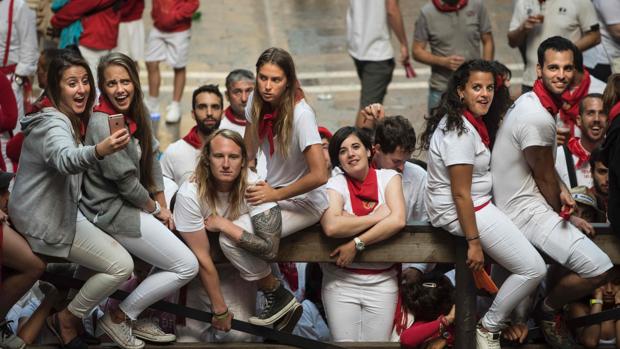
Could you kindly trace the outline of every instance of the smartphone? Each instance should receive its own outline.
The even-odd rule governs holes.
[[[111,135],[119,130],[125,128],[125,123],[124,116],[121,114],[113,114],[115,115],[110,115],[108,121],[109,122],[110,134]]]

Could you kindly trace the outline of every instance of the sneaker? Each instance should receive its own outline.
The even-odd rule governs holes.
[[[265,305],[261,313],[257,316],[248,318],[248,322],[255,325],[264,326],[271,325],[279,319],[286,315],[288,311],[292,309],[295,305],[299,305],[293,294],[284,287],[282,283],[275,290],[270,292],[263,292],[266,300]]]
[[[155,114],[159,115],[160,112],[159,107],[159,98],[157,97],[147,96],[145,99],[145,104],[148,110],[151,115]]]
[[[168,107],[167,106],[166,121],[168,123],[176,123],[180,121],[182,115],[180,106],[179,102],[172,101]]]
[[[301,317],[303,313],[303,306],[299,304],[295,304],[292,309],[287,312],[281,319],[277,320],[274,324],[274,329],[284,332],[288,333],[292,333],[297,323]]]
[[[176,340],[176,336],[173,334],[165,333],[159,326],[156,322],[148,318],[144,319],[140,319],[133,323],[133,335],[139,338],[147,341],[161,343],[165,343],[172,342]]]
[[[501,349],[500,342],[501,332],[494,332],[484,331],[479,323],[476,329],[476,349]]]
[[[0,322],[0,348],[7,349],[22,349],[26,347],[26,345],[21,338],[20,338],[15,334],[13,332],[8,326],[12,321],[4,320]]]
[[[143,341],[135,337],[132,333],[132,326],[126,321],[117,324],[113,322],[109,314],[107,312],[103,317],[98,320],[98,324],[109,337],[120,347],[124,349],[141,349],[146,345]]]
[[[542,300],[534,311],[534,318],[538,323],[546,342],[554,349],[569,349],[577,347],[576,343],[573,339],[564,322],[560,312],[551,312],[545,311],[542,307]]]

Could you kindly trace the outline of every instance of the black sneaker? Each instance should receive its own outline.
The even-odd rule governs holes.
[[[258,316],[251,317],[247,320],[252,324],[262,326],[271,325],[289,312],[295,305],[299,305],[293,294],[289,291],[281,284],[274,291],[268,292],[263,292],[266,300],[266,304],[262,311]]]
[[[567,328],[567,327],[560,312],[549,312],[544,310],[542,306],[543,301],[542,299],[534,311],[534,317],[538,324],[548,345],[555,349],[571,349],[576,347],[577,345]]]
[[[292,333],[297,323],[301,317],[303,313],[303,306],[299,304],[295,304],[292,309],[287,312],[281,319],[277,320],[274,324],[274,329],[284,332],[288,333]]]
[[[20,338],[15,334],[13,332],[8,326],[11,321],[2,320],[0,323],[0,348],[7,349],[22,349],[26,347],[26,345],[21,338]]]

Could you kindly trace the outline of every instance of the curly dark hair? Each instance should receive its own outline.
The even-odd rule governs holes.
[[[399,146],[406,152],[411,152],[415,149],[416,139],[415,131],[408,119],[400,115],[386,117],[377,123],[374,136],[374,143],[380,145],[383,153],[393,153]]]
[[[445,315],[449,313],[454,303],[454,288],[448,278],[444,274],[434,278],[424,279],[416,283],[408,284],[404,284],[402,288],[402,300],[405,307],[408,310],[414,315],[416,321],[434,321],[441,315]]]
[[[488,72],[492,73],[495,81],[503,81],[511,76],[510,70],[502,64],[498,62],[491,62],[479,59],[467,61],[458,68],[452,75],[449,80],[447,88],[443,94],[439,105],[431,110],[431,115],[426,117],[426,126],[420,138],[420,150],[428,150],[431,138],[441,119],[447,115],[446,131],[458,130],[459,135],[466,131],[465,125],[461,116],[466,107],[458,94],[458,90],[464,88],[472,72]],[[488,130],[492,145],[503,116],[512,102],[510,96],[508,87],[503,82],[500,87],[498,83],[495,88],[494,97],[488,112],[483,120]]]

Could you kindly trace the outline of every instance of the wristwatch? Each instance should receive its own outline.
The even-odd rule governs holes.
[[[24,82],[24,78],[22,78],[22,77],[18,75],[14,75],[14,80],[15,82],[18,86],[22,86]]]
[[[365,245],[363,241],[358,237],[355,237],[353,240],[355,244],[355,247],[357,251],[362,251],[365,249]]]
[[[149,212],[149,214],[154,215],[158,215],[161,211],[161,207],[158,201],[154,200],[155,204],[155,209],[151,212]]]

